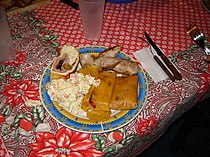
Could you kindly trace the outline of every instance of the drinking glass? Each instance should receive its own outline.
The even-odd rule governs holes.
[[[16,53],[14,47],[12,40],[12,38],[9,27],[7,19],[5,10],[2,8],[0,8],[0,62],[3,62],[8,61],[14,58]]]
[[[79,0],[79,5],[80,13],[82,21],[82,24],[84,35],[87,39],[92,40],[96,40],[100,37],[102,28],[103,15],[104,11],[105,4],[105,0]]]

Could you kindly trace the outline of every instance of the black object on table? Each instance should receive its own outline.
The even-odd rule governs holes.
[[[71,0],[59,0],[62,2],[68,5],[77,10],[79,10],[79,4]]]
[[[171,144],[170,146],[170,150],[172,153],[176,153],[177,152],[182,148],[184,148],[186,150],[190,151],[191,155],[193,153],[194,155],[192,156],[199,156],[206,157],[206,155],[209,157],[209,154],[208,154],[210,151],[206,154],[206,152],[203,152],[204,148],[202,148],[202,153],[198,153],[201,155],[196,155],[194,154],[198,154],[196,148],[192,149],[194,148],[188,144],[187,145],[186,139],[187,141],[189,134],[190,136],[192,132],[197,129],[197,130],[204,129],[208,131],[209,129],[210,131],[210,98],[207,99],[197,104],[190,110],[184,115],[183,120],[181,127],[178,132]],[[204,137],[203,143],[200,143],[201,141],[197,144],[201,146],[204,142],[205,143],[204,146],[210,148],[210,142],[205,142],[207,141],[208,141],[210,135],[209,134],[205,134],[201,136]],[[201,131],[200,134],[202,134]]]

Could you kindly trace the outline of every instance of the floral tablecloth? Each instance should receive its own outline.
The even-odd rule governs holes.
[[[134,156],[140,153],[162,135],[167,128],[171,124],[199,101],[210,96],[209,84],[210,80],[210,76],[207,65],[203,60],[203,53],[192,41],[186,33],[185,25],[192,21],[199,26],[205,34],[210,35],[210,18],[209,14],[203,7],[199,0],[195,0],[187,2],[183,0],[179,1],[174,0],[166,1],[151,0],[147,1],[140,0],[129,4],[115,4],[108,2],[106,4],[102,34],[99,40],[95,41],[88,41],[83,37],[81,22],[78,11],[56,0],[52,0],[50,4],[28,12],[12,16],[8,18],[13,37],[14,44],[17,52],[15,59],[0,64],[0,90],[1,94],[0,99],[1,103],[0,108],[0,156],[30,156],[32,157],[39,156]],[[121,128],[111,132],[96,134],[92,134],[77,132],[65,127],[56,121],[46,112],[41,103],[39,93],[39,85],[40,79],[44,70],[54,57],[58,55],[59,50],[64,44],[69,43],[76,47],[91,45],[105,46],[109,47],[117,45],[122,45],[122,51],[134,58],[133,53],[147,46],[146,43],[138,39],[138,36],[143,37],[144,29],[148,32],[178,68],[182,74],[183,80],[173,82],[169,79],[159,82],[156,84],[146,72],[148,83],[148,94],[147,101],[142,111],[133,121]],[[199,18],[201,14],[203,18]]]

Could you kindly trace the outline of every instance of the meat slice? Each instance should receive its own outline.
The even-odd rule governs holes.
[[[116,65],[120,63],[122,59],[118,58],[108,57],[107,58],[103,58],[101,61],[101,65],[102,69],[107,70],[112,70]]]
[[[105,52],[100,53],[98,57],[93,56],[93,55],[88,53],[86,54],[81,54],[80,57],[80,63],[83,68],[87,67],[88,66],[94,65],[97,66],[100,71],[104,70],[102,69],[106,69],[108,68],[109,70],[111,66],[112,68],[117,65],[117,63],[121,62],[118,60],[120,59],[115,58],[119,53],[121,49],[121,46],[114,46],[116,47],[109,48],[104,51]]]
[[[85,68],[85,67],[93,65],[95,58],[92,54],[86,53],[88,54],[80,54],[80,63],[83,68]]]
[[[126,59],[122,60],[121,61],[121,62],[114,67],[113,70],[119,73],[129,75],[134,75],[138,73],[138,64],[139,63],[128,60],[124,60]]]
[[[98,69],[99,71],[106,70],[113,70],[119,73],[129,75],[133,75],[137,74],[138,70],[138,66],[137,62],[132,61],[125,59],[115,57],[120,53],[121,47],[122,46],[117,46],[107,49],[96,57],[93,55],[88,53],[86,54],[81,54],[80,57],[80,63],[83,68],[84,68],[88,66],[95,65]]]
[[[98,67],[98,68],[100,71],[110,69],[110,67],[114,68],[120,61],[115,58],[120,52],[121,48],[121,46],[114,46],[114,47],[106,49],[104,52],[100,53],[100,54],[97,59],[96,57],[93,64]]]
[[[107,49],[99,55],[99,59],[101,57],[116,57],[119,53],[121,50],[121,46],[119,45],[117,46],[115,46]]]

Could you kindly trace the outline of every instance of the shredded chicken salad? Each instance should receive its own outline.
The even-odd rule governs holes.
[[[46,87],[49,95],[52,101],[55,101],[67,111],[74,115],[78,115],[84,113],[84,112],[81,108],[81,103],[83,98],[88,92],[91,86],[92,85],[96,87],[99,86],[100,82],[100,80],[93,77],[89,75],[84,75],[81,73],[74,73],[76,74],[71,74],[69,78],[67,80],[61,79],[53,80],[50,82],[46,84]]]

